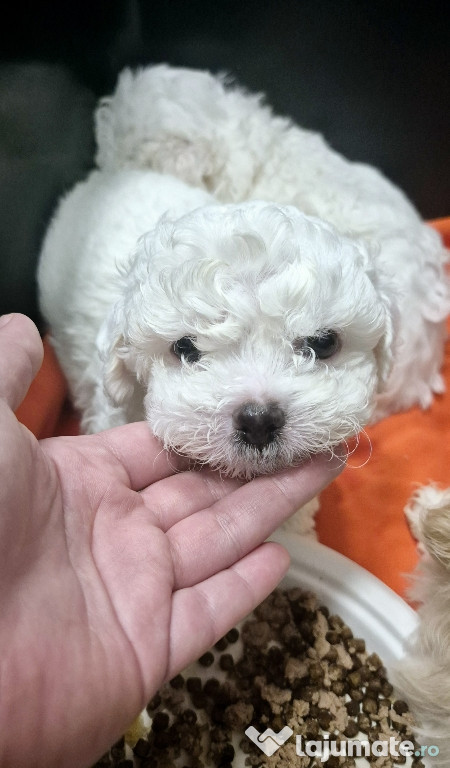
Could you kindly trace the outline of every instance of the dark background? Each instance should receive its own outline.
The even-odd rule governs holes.
[[[247,88],[264,92],[277,112],[291,116],[304,126],[322,132],[333,147],[350,158],[375,164],[406,192],[424,218],[450,216],[450,51],[449,16],[446,3],[368,2],[353,0],[223,0],[119,0],[42,2],[38,1],[8,3],[9,14],[2,19],[0,38],[0,312],[23,311],[38,321],[34,277],[40,242],[58,197],[91,169],[93,156],[92,113],[97,98],[113,89],[118,71],[125,65],[163,62],[232,73]]]

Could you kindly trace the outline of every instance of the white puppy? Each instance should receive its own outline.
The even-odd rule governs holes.
[[[449,305],[444,269],[445,253],[439,236],[423,223],[404,195],[372,168],[347,162],[327,147],[322,138],[273,115],[258,96],[249,95],[206,73],[159,66],[122,74],[114,95],[102,101],[96,115],[99,168],[62,200],[45,239],[38,273],[41,307],[86,432],[146,417],[153,431],[167,446],[230,474],[245,477],[270,472],[337,445],[360,430],[370,420],[417,403],[428,407],[433,393],[442,391],[441,366],[445,318]]]
[[[422,744],[433,745],[439,747],[439,755],[430,760],[430,768],[447,768],[450,763],[450,540],[450,489],[443,490],[431,485],[422,488],[416,493],[406,511],[412,530],[418,541],[421,559],[415,573],[411,597],[419,603],[419,628],[407,647],[405,657],[393,672],[395,682],[398,689],[404,695],[420,726],[418,737]]]

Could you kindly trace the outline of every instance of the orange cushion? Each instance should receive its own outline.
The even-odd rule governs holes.
[[[317,528],[320,541],[352,559],[376,575],[404,597],[407,584],[406,574],[411,572],[417,560],[416,548],[402,510],[417,485],[432,481],[450,485],[450,345],[447,345],[444,373],[447,385],[447,394],[437,397],[428,412],[413,407],[408,413],[397,414],[366,430],[367,438],[362,435],[359,447],[351,457],[346,470],[321,496],[321,507],[317,520]],[[45,352],[43,365],[24,402],[17,411],[18,418],[38,437],[66,434],[78,434],[78,421],[67,400],[67,388],[50,344],[44,339]],[[442,234],[450,248],[450,218],[431,222]],[[369,439],[373,448],[370,456]]]

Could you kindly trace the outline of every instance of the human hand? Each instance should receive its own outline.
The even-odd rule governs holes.
[[[96,435],[38,441],[15,418],[13,411],[25,394],[42,360],[42,345],[35,326],[25,316],[15,315],[0,319],[0,502],[0,588],[2,592],[0,623],[0,766],[57,768],[89,766],[123,733],[161,684],[194,660],[255,606],[275,587],[289,565],[286,551],[275,543],[261,543],[289,516],[336,476],[343,462],[319,456],[302,466],[245,483],[207,470],[189,472],[185,460],[164,451],[144,423],[132,424]]]

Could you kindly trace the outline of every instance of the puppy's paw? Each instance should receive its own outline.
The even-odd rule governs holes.
[[[441,489],[434,485],[429,485],[421,488],[415,493],[405,511],[411,530],[421,547],[448,570],[450,570],[450,489]]]

